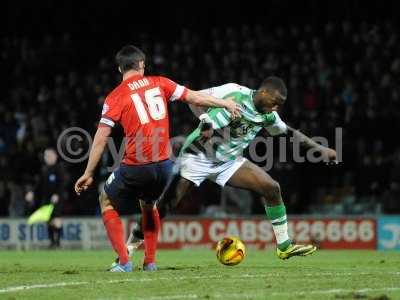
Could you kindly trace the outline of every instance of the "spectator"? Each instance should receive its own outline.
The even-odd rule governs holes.
[[[54,205],[54,208],[48,224],[48,234],[50,242],[49,248],[54,249],[60,248],[60,242],[62,231],[62,224],[63,206],[66,199],[65,188],[68,181],[64,167],[62,163],[58,161],[58,156],[56,151],[51,148],[47,148],[44,152],[44,162],[37,187],[35,191],[29,191],[26,195],[26,201],[29,203],[36,202],[32,205],[36,208],[50,203]]]
[[[238,28],[204,28],[204,36],[193,30],[183,29],[173,42],[160,37],[154,44],[146,34],[138,35],[138,42],[155,58],[152,72],[174,74],[174,79],[198,89],[217,85],[230,80],[253,87],[260,77],[276,74],[288,81],[289,96],[283,117],[293,121],[292,126],[300,128],[306,132],[328,137],[333,142],[333,127],[343,127],[343,157],[345,164],[328,177],[334,180],[319,180],[313,187],[303,182],[312,176],[321,178],[322,169],[310,168],[307,163],[278,171],[282,178],[296,178],[296,183],[284,188],[289,198],[293,197],[296,209],[301,206],[304,211],[312,204],[326,197],[317,195],[314,190],[324,190],[331,196],[344,187],[340,180],[346,173],[350,173],[356,202],[363,198],[366,191],[365,186],[374,188],[369,193],[371,203],[380,203],[384,195],[386,211],[400,211],[400,204],[392,200],[398,193],[396,182],[389,178],[389,174],[394,174],[397,164],[394,160],[386,161],[400,146],[400,142],[390,134],[386,134],[388,127],[392,133],[399,132],[400,104],[400,60],[398,56],[400,47],[399,30],[395,23],[375,24],[357,24],[345,21],[320,24],[319,28],[305,24],[271,27],[244,25]],[[5,183],[11,174],[21,186],[33,181],[40,171],[37,154],[57,142],[57,138],[64,128],[77,126],[93,131],[106,95],[118,80],[118,74],[113,75],[109,57],[101,57],[98,45],[83,42],[73,35],[66,33],[58,36],[47,35],[41,42],[25,37],[6,36],[0,40],[2,69],[11,71],[5,76],[6,91],[0,102],[0,178],[5,188],[1,195],[12,195],[13,186]],[[172,136],[186,134],[197,122],[194,116],[184,107],[174,106],[171,111],[174,115],[171,126]],[[98,58],[81,60],[82,50],[100,54]],[[73,201],[77,207],[70,207],[68,212],[96,211],[92,208],[83,209]],[[76,171],[80,167],[68,165],[67,176],[77,177]],[[69,184],[65,199],[73,199],[72,188]],[[369,149],[375,139],[381,140],[379,147]],[[356,144],[365,144],[363,152],[357,152]],[[22,88],[19,80],[23,75],[26,79]],[[96,201],[87,201],[84,205],[97,205]],[[383,176],[379,176],[382,168],[388,169]],[[261,66],[266,74],[256,72]],[[212,197],[219,199],[216,191]]]

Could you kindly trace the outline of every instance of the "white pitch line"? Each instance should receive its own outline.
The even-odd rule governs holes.
[[[220,278],[223,279],[228,277],[221,275],[214,275],[209,276],[187,276],[169,277],[147,278],[135,278],[117,279],[105,281],[99,281],[89,282],[85,281],[81,282],[63,282],[46,284],[42,284],[28,285],[7,287],[0,289],[0,294],[3,293],[15,292],[20,291],[32,289],[49,288],[67,286],[76,285],[99,284],[108,284],[128,282],[145,282],[149,281],[170,280],[176,280],[181,281],[185,280],[202,279],[216,279]],[[266,277],[263,275],[258,275],[244,274],[240,276],[232,276],[228,278],[242,279],[251,278],[259,278]]]
[[[14,292],[32,289],[46,288],[61,287],[65,286],[84,285],[89,284],[89,282],[58,282],[60,283],[44,284],[26,285],[22,286],[8,287],[9,288],[0,289],[0,293]]]
[[[176,280],[180,281],[198,279],[222,279],[226,280],[226,278],[237,279],[257,278],[274,277],[280,276],[279,272],[269,274],[245,274],[238,276],[215,275],[205,276],[185,276],[169,277],[147,278],[132,278],[96,281],[92,282],[85,281],[79,282],[62,282],[46,284],[40,284],[28,285],[5,287],[0,289],[0,293],[6,293],[15,292],[33,289],[48,288],[79,285],[96,284],[108,284],[128,282],[142,282],[166,280]],[[378,275],[375,273],[327,273],[320,272],[316,273],[307,273],[302,276],[321,276],[325,275],[332,276],[352,276],[356,274],[358,275]],[[354,290],[344,290],[337,289],[333,290],[312,291],[306,292],[297,292],[298,293],[332,293],[329,291],[342,292],[348,291],[351,292]],[[385,275],[400,275],[400,272],[393,272],[391,273],[385,273]],[[283,292],[277,294],[292,294],[296,292],[287,293]],[[368,289],[362,289],[361,291],[368,291]],[[390,288],[396,290],[400,289],[400,288]],[[197,295],[192,295],[192,297],[197,297]],[[178,297],[182,295],[177,295]]]
[[[366,288],[357,290],[347,289],[341,289],[319,290],[306,291],[280,292],[273,292],[268,295],[274,296],[293,295],[325,294],[353,293],[381,292],[399,291],[400,287],[386,287],[384,288]],[[181,294],[175,295],[160,296],[152,297],[138,298],[135,300],[167,300],[190,299],[196,299],[203,298],[198,295],[194,294],[187,294],[189,295]],[[237,299],[249,299],[253,297],[261,296],[265,296],[265,291],[263,292],[246,292],[245,295],[241,294],[230,294],[228,298]],[[208,294],[207,296],[211,299],[226,299],[226,294]]]
[[[270,294],[272,295],[277,295],[275,296],[284,295],[294,295],[292,294],[298,295],[319,294],[323,294],[344,293],[357,293],[378,292],[400,291],[400,287],[386,287],[382,288],[367,288],[355,290],[356,289],[337,289],[321,290],[301,291],[295,292],[297,291],[289,292],[274,292]]]
[[[138,298],[137,300],[141,299],[152,300],[170,300],[187,299],[198,299],[199,297],[198,295],[194,294],[182,294],[178,295],[173,295],[159,296],[142,298]]]

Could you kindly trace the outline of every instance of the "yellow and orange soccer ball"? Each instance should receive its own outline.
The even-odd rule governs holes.
[[[217,259],[223,264],[229,266],[233,266],[239,264],[245,258],[246,252],[245,246],[243,242],[237,237],[229,236],[231,237],[226,237],[221,240],[217,243],[216,250]]]

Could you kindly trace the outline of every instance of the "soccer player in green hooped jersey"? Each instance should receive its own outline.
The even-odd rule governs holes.
[[[304,146],[320,152],[326,162],[336,162],[336,151],[321,145],[284,123],[280,118],[277,111],[287,98],[287,89],[282,79],[275,77],[268,77],[262,83],[258,89],[254,90],[231,83],[201,91],[217,97],[226,98],[231,97],[242,106],[240,119],[232,119],[228,111],[215,107],[199,117],[201,121],[199,126],[188,136],[181,151],[179,162],[179,173],[174,178],[157,203],[161,218],[165,216],[167,212],[173,209],[192,187],[198,186],[206,179],[211,180],[222,186],[226,184],[234,187],[246,189],[257,193],[264,198],[266,215],[271,222],[277,243],[277,256],[282,259],[287,259],[293,256],[304,256],[312,254],[317,248],[312,245],[302,245],[294,244],[289,237],[285,205],[282,199],[280,185],[262,169],[242,156],[243,151],[260,130],[264,128],[272,135],[292,133],[294,137]],[[127,243],[140,241],[141,231],[140,227],[132,232]]]

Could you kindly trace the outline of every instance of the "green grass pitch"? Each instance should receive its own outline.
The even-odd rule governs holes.
[[[193,250],[159,251],[158,256],[159,271],[151,273],[143,272],[137,268],[133,273],[109,273],[105,271],[114,257],[112,251],[64,251],[0,252],[0,299],[109,299],[164,300],[195,299],[370,299],[400,299],[400,253],[392,252],[362,251],[319,251],[309,257],[295,257],[285,261],[279,260],[271,249],[263,251],[249,249],[245,260],[237,266],[229,267],[219,264],[212,250]],[[137,252],[135,259],[136,267],[141,264],[142,252]]]

